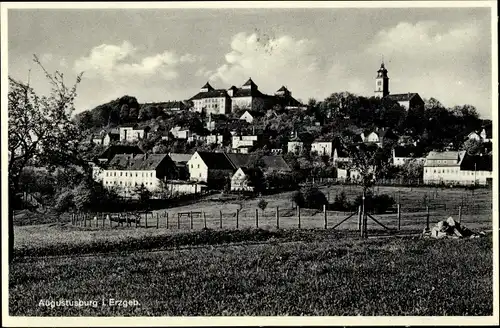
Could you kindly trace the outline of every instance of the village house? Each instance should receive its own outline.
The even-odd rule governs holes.
[[[180,126],[176,126],[172,128],[169,131],[175,139],[183,139],[187,140],[189,137],[191,133],[192,132],[188,129],[190,128],[185,128]]]
[[[275,99],[276,105],[280,106],[286,110],[292,110],[297,109],[302,110],[307,109],[307,106],[305,106],[300,102],[293,97],[291,91],[289,90],[284,86],[283,86],[275,92]]]
[[[424,184],[446,184],[475,185],[473,184],[483,185],[491,183],[492,179],[492,157],[487,155],[479,155],[475,156],[469,155],[464,151],[445,151],[441,152],[431,151],[425,159],[424,168]]]
[[[325,156],[332,157],[333,151],[333,142],[331,141],[326,140],[322,139],[315,139],[311,145],[311,153],[314,152],[319,156]]]
[[[229,181],[235,169],[234,169],[233,165],[225,153],[219,152],[195,152],[187,163],[191,182],[192,181],[205,182],[211,187],[215,187],[216,188],[225,186],[226,180]]]
[[[231,178],[231,191],[235,191],[240,192],[244,191],[249,192],[253,192],[255,188],[254,183],[257,176],[261,174],[260,169],[256,168],[239,167],[236,171]]]
[[[224,141],[224,136],[223,134],[219,134],[215,133],[217,134],[211,134],[207,136],[206,137],[206,144],[209,145],[213,144],[218,145],[223,145]]]
[[[151,128],[147,127],[143,128],[138,128],[138,124],[126,124],[128,125],[123,125],[119,127],[120,142],[134,142],[143,139],[147,138],[147,135]]]
[[[125,197],[137,197],[137,188],[143,186],[151,192],[159,191],[162,187],[162,181],[166,182],[167,180],[176,178],[176,170],[175,165],[167,154],[140,154],[136,155],[130,154],[119,154],[114,156],[106,166],[102,174],[102,183],[105,188],[115,188],[119,194]]]
[[[397,146],[393,148],[392,152],[393,166],[401,166],[410,161],[414,160],[421,163],[425,163],[425,158],[420,150],[415,147],[406,146],[406,147],[401,146]]]
[[[254,122],[255,119],[262,117],[265,115],[263,112],[259,111],[251,111],[247,110],[241,115],[240,120],[243,120],[250,124]]]
[[[339,146],[334,148],[332,158],[333,163],[336,165],[340,163],[346,163],[350,161],[350,159],[349,155],[346,150],[342,147]]]
[[[238,109],[259,110],[264,110],[272,107],[275,101],[275,97],[264,94],[258,90],[258,86],[249,78],[242,86],[241,88],[237,88],[233,86],[227,91],[231,99],[232,112],[236,112]]]
[[[396,135],[389,129],[378,129],[378,128],[374,130],[376,131],[365,131],[360,134],[360,135],[362,142],[367,143],[371,143],[375,144],[379,147],[384,147],[384,145],[387,141],[392,140],[396,140],[398,139]]]
[[[492,142],[492,125],[490,124],[485,126],[479,131],[472,131],[467,137],[467,139],[471,140],[475,140],[479,142],[487,143]]]
[[[297,134],[296,132],[295,132],[293,137],[288,141],[287,146],[287,150],[289,153],[300,154],[304,151],[305,147],[304,143],[301,139]]]
[[[208,119],[205,125],[205,126],[209,131],[213,131],[219,129],[223,127],[227,124],[228,120],[228,119],[225,115],[221,114],[216,114],[208,113]]]
[[[232,138],[232,150],[233,152],[242,153],[249,153],[254,147],[258,146],[261,141],[262,138],[258,135],[233,135]]]

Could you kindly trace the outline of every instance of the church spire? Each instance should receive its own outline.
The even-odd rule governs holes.
[[[382,60],[381,65],[378,71],[377,72],[377,76],[375,80],[376,85],[375,92],[375,96],[378,97],[382,98],[388,95],[389,95],[389,81],[388,72],[386,68],[382,56]]]

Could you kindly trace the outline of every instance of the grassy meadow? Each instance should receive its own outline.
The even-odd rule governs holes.
[[[100,254],[96,256],[39,257],[20,259],[11,265],[9,280],[10,285],[9,312],[15,316],[186,316],[267,315],[410,315],[415,316],[492,315],[492,238],[490,233],[484,238],[435,240],[410,237],[369,239],[337,238],[324,232],[303,230],[301,236],[295,240],[289,236],[273,236],[264,243],[233,243],[183,248],[158,252],[131,252],[124,254]],[[39,306],[40,299],[57,301],[61,299],[89,301],[95,300],[100,306],[62,307]],[[109,298],[137,301],[136,305],[122,306],[109,306]]]

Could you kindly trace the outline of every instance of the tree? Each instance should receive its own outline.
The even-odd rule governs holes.
[[[139,199],[142,204],[146,204],[151,199],[152,193],[143,185],[145,184],[141,184],[141,185],[135,188],[135,192]]]
[[[74,102],[77,86],[80,82],[82,74],[77,75],[75,84],[71,88],[67,87],[64,81],[63,74],[57,71],[53,74],[49,74],[35,55],[34,60],[43,71],[52,88],[49,96],[38,96],[28,83],[21,82],[9,77],[8,108],[9,117],[8,122],[8,147],[9,161],[8,165],[9,181],[9,193],[10,199],[14,199],[19,190],[19,179],[24,168],[31,162],[64,163],[74,156],[78,146],[78,141],[74,138],[80,134],[77,125],[70,119],[74,109]],[[14,240],[13,219],[13,208],[9,205],[9,260],[12,260]]]
[[[483,146],[482,142],[474,139],[467,139],[463,144],[461,148],[467,151],[467,154],[472,155],[478,155],[482,150]]]
[[[348,148],[349,156],[352,160],[349,164],[349,168],[358,172],[361,179],[361,184],[363,188],[363,195],[371,187],[383,171],[384,166],[383,155],[382,151],[375,145],[367,145],[362,143],[358,145],[354,145]]]
[[[258,202],[258,207],[263,211],[267,208],[268,202],[266,200],[262,199]]]

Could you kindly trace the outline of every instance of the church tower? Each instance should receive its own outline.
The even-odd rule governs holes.
[[[389,95],[389,78],[387,74],[387,69],[385,69],[384,62],[383,63],[382,61],[381,66],[377,72],[377,76],[375,80],[376,85],[375,92],[375,96],[378,97],[382,98],[388,95]]]

